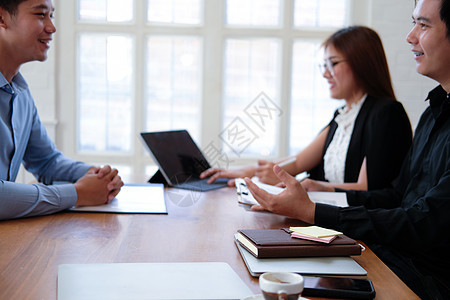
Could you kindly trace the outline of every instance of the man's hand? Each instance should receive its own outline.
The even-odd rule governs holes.
[[[92,172],[97,175],[99,179],[103,178],[108,175],[114,174],[114,175],[107,187],[109,191],[108,199],[109,203],[120,191],[120,189],[124,184],[121,178],[118,174],[118,170],[116,169],[112,169],[110,165],[106,165],[102,167],[91,167],[89,171],[87,173]]]
[[[77,206],[98,205],[109,203],[120,191],[120,189],[124,184],[119,175],[117,169],[113,169],[108,165],[101,167],[91,167],[86,174],[75,183],[75,187],[77,191]]]
[[[314,225],[315,205],[309,198],[306,192],[297,180],[282,169],[276,164],[273,169],[274,174],[286,185],[286,189],[281,193],[277,195],[271,194],[257,187],[249,178],[245,178],[247,186],[255,198],[260,204],[252,207],[252,210],[268,210],[273,212],[279,214],[295,218]]]

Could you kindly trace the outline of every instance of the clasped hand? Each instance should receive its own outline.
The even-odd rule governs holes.
[[[77,199],[76,206],[85,206],[100,205],[109,203],[119,192],[124,183],[118,174],[118,170],[107,165],[100,167],[91,167],[85,175],[76,181],[74,185],[77,193]]]

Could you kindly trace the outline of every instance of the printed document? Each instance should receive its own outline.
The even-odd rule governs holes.
[[[340,207],[349,207],[347,200],[346,193],[342,192],[308,192],[309,198],[315,203],[320,203],[332,205]],[[238,202],[242,204],[251,205],[259,204],[258,203],[249,190],[243,178],[239,178],[235,180],[236,189],[238,196]],[[285,190],[283,188],[271,185],[265,184],[256,179],[251,180],[260,188],[272,194],[278,194]]]

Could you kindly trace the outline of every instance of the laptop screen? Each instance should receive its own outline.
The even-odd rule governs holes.
[[[150,132],[140,133],[148,147],[154,159],[170,184],[174,185],[183,183],[194,179],[198,179],[201,172],[211,167],[189,134],[186,130],[178,130],[174,131]]]

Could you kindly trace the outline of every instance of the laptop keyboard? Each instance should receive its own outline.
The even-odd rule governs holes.
[[[178,184],[173,187],[184,189],[199,191],[207,191],[224,187],[226,187],[229,179],[224,178],[220,178],[215,181],[215,182],[211,184],[207,184],[208,178],[205,179],[192,180],[181,184]]]

